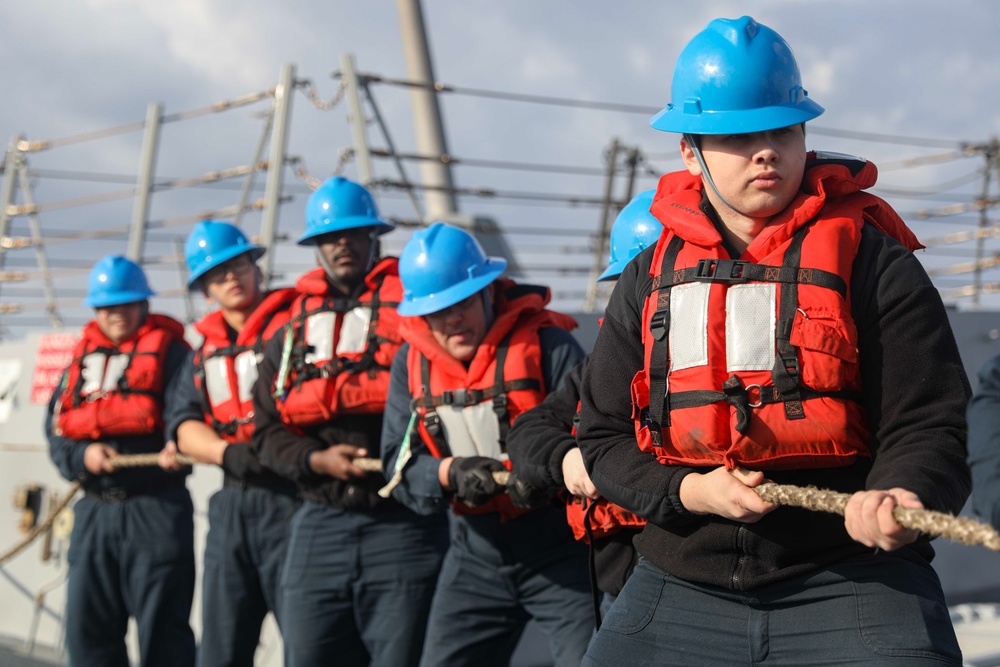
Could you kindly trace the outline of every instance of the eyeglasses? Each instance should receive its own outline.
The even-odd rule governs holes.
[[[438,321],[443,321],[454,315],[460,314],[464,315],[468,311],[475,305],[480,303],[480,296],[481,292],[476,292],[463,300],[441,310],[433,313],[427,314],[426,318]]]
[[[227,261],[206,271],[203,275],[203,279],[207,282],[219,282],[224,280],[230,272],[235,276],[244,275],[254,267],[254,263],[248,254],[243,254]]]

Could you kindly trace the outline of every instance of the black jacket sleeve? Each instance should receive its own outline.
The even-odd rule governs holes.
[[[281,329],[269,342],[258,370],[258,377],[253,389],[254,423],[255,427],[252,446],[257,456],[263,464],[283,477],[297,483],[317,483],[323,478],[314,473],[308,465],[308,458],[312,452],[323,449],[334,443],[326,443],[309,434],[292,432],[283,423],[271,393],[281,360],[285,330]]]
[[[596,487],[603,497],[663,527],[683,525],[697,518],[683,507],[679,495],[680,481],[693,469],[682,467],[661,465],[653,455],[641,451],[636,444],[631,405],[631,383],[634,375],[643,368],[643,349],[640,326],[642,301],[650,288],[649,268],[655,247],[650,247],[626,266],[612,293],[581,388],[581,413],[577,439],[587,468]]]
[[[507,436],[508,453],[515,473],[529,484],[537,488],[561,489],[565,486],[562,471],[562,460],[566,453],[577,446],[573,431],[578,410],[581,381],[589,356],[567,374],[560,388],[548,394],[542,403],[519,416]]]
[[[914,491],[928,509],[958,514],[972,489],[966,455],[967,428],[965,414],[971,391],[945,308],[938,292],[915,256],[899,243],[870,226],[863,227],[862,244],[854,264],[851,287],[852,305],[859,336],[859,352],[866,411],[873,433],[871,447],[873,458],[865,488],[871,489],[903,488]]]

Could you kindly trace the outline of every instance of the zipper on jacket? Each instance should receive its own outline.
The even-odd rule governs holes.
[[[742,590],[740,576],[742,567],[746,557],[744,550],[744,545],[745,527],[741,524],[737,530],[736,541],[736,548],[739,554],[731,579],[732,588],[736,590]]]

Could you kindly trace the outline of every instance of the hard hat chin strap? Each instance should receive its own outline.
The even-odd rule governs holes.
[[[315,245],[313,248],[314,254],[319,265],[322,267],[328,278],[334,278],[332,267],[328,262],[319,245]]]
[[[697,135],[685,133],[684,137],[693,152],[701,170],[705,180],[720,201],[733,211],[743,216],[749,217],[747,214],[741,211],[728,202],[718,189],[703,156],[698,139]]]
[[[380,254],[380,243],[378,239],[379,237],[375,228],[372,228],[369,235],[369,250],[366,262],[365,274],[367,275],[374,266]]]
[[[485,331],[489,331],[492,325],[493,317],[493,305],[491,297],[491,291],[488,286],[482,290],[483,299],[482,299],[484,310]]]

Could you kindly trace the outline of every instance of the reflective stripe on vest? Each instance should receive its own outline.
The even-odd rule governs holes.
[[[232,357],[225,355],[211,356],[204,360],[204,379],[209,402],[211,406],[219,406],[233,399],[232,385],[236,385],[238,400],[242,402],[252,401],[252,390],[258,375],[257,365],[258,361],[258,353],[250,348]],[[230,377],[231,367],[235,377]]]
[[[304,327],[305,331],[305,343],[309,348],[304,357],[305,363],[313,365],[332,360],[335,352],[337,357],[365,352],[369,343],[369,330],[372,318],[372,309],[364,306],[358,306],[346,312],[337,312],[327,311],[314,313],[307,316]],[[336,350],[334,350],[334,340],[336,336]],[[337,324],[337,319],[341,320],[339,328]]]
[[[82,383],[79,394],[90,399],[95,395],[101,395],[116,390],[121,379],[130,362],[131,354],[117,354],[111,355],[101,352],[90,352],[83,358],[81,371]]]

